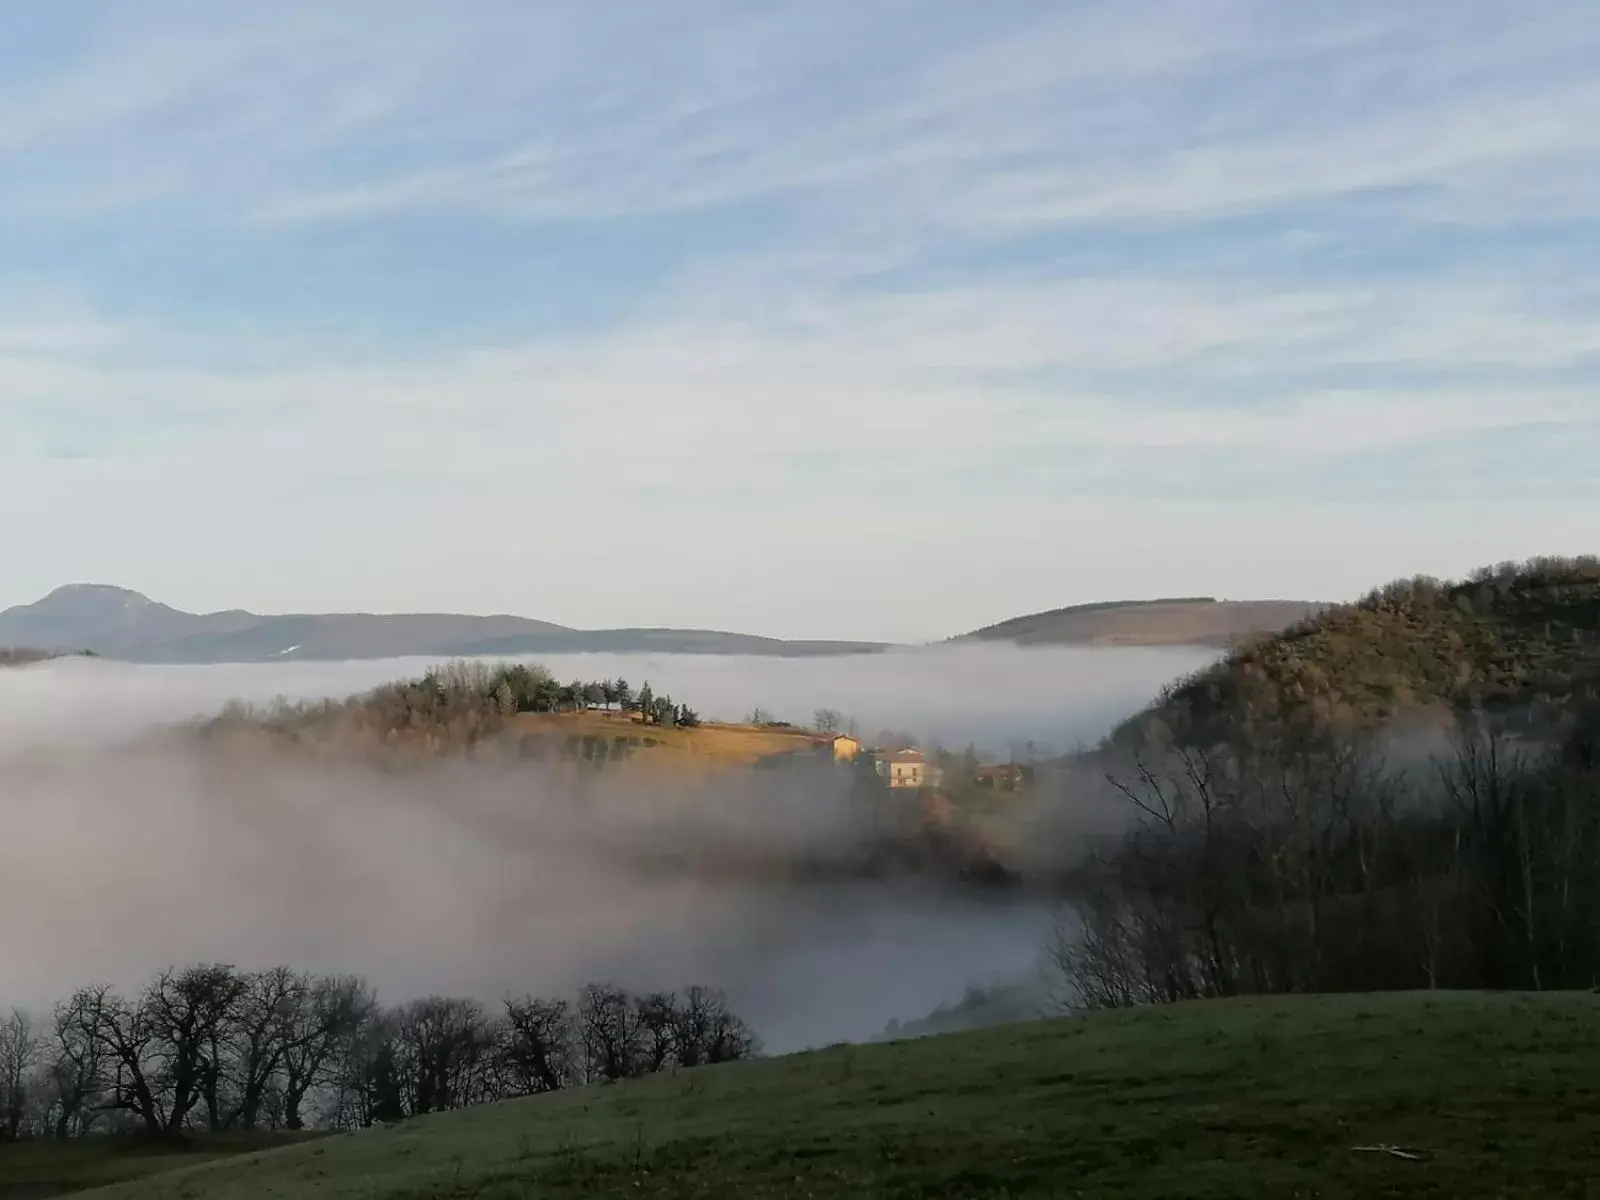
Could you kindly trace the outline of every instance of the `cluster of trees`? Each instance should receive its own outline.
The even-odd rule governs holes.
[[[355,1127],[590,1083],[746,1058],[760,1052],[756,1038],[719,992],[701,987],[636,995],[610,984],[590,984],[574,998],[511,997],[494,1008],[470,998],[434,996],[386,1008],[360,978],[314,976],[282,968],[246,973],[225,965],[203,964],[163,972],[137,995],[125,996],[106,986],[83,987],[42,1019],[16,1009],[0,1024],[0,1139],[81,1137],[99,1133],[133,1133],[168,1139],[193,1131],[300,1129],[312,1125]]]
[[[655,700],[647,681],[636,695],[628,681],[622,678],[589,681],[575,680],[562,684],[546,669],[536,664],[517,664],[485,670],[482,693],[506,713],[530,712],[541,713],[584,711],[594,708],[641,712],[649,719],[655,710]]]
[[[418,746],[433,751],[465,748],[502,732],[507,718],[518,711],[514,681],[520,680],[519,668],[493,668],[477,662],[456,662],[434,669],[417,678],[392,682],[341,700],[292,703],[282,698],[266,707],[231,701],[206,729],[212,733],[240,730],[264,730],[275,736],[299,744]]]
[[[559,683],[547,669],[537,664],[500,664],[458,661],[434,668],[418,678],[390,683],[347,699],[294,704],[282,699],[264,708],[233,701],[210,727],[212,731],[242,728],[262,728],[293,741],[422,745],[431,750],[450,750],[472,745],[503,732],[508,718],[520,713],[576,712],[599,707],[637,713],[645,724],[698,727],[700,715],[689,706],[655,694],[647,681],[636,693],[625,679]]]
[[[859,727],[856,719],[831,708],[824,707],[816,710],[813,715],[812,726],[818,733],[829,736],[843,734],[853,737],[859,736]]]
[[[647,680],[641,687],[637,697],[626,708],[630,711],[637,711],[645,723],[659,725],[673,725],[689,728],[697,727],[700,723],[700,715],[687,705],[675,703],[669,695],[656,695]]]
[[[1432,988],[1589,988],[1600,980],[1600,699],[1592,695],[1555,725],[1529,727],[1527,710],[1461,709],[1444,748],[1425,752],[1363,731],[1277,728],[1240,722],[1229,734],[1144,748],[1112,781],[1132,827],[1076,871],[1072,915],[1055,938],[1053,955],[1075,1005],[1109,1006],[1238,994]]]

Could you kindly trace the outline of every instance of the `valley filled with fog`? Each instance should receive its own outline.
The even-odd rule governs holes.
[[[77,985],[98,980],[129,987],[169,964],[206,960],[363,973],[391,1000],[433,992],[495,997],[509,990],[554,992],[600,977],[642,989],[700,982],[722,987],[774,1051],[874,1036],[892,1019],[917,1017],[976,983],[1024,977],[1035,968],[1051,914],[1041,900],[980,894],[925,880],[786,880],[646,870],[643,851],[671,847],[693,856],[733,845],[774,855],[829,852],[854,837],[861,814],[797,781],[747,772],[727,781],[665,783],[653,790],[598,783],[579,795],[537,767],[457,762],[398,776],[355,765],[218,764],[161,727],[216,713],[226,701],[338,697],[426,669],[422,660],[165,668],[69,659],[0,672],[0,955],[9,991],[0,1002],[45,1006]],[[825,705],[853,718],[864,733],[903,729],[930,743],[977,747],[999,757],[1025,741],[1045,755],[1093,742],[1172,680],[1213,659],[1211,651],[1178,649],[1081,650],[954,645],[855,657],[805,659],[590,655],[541,659],[560,678],[624,677],[690,701],[707,720],[741,720],[756,707],[798,724]]]

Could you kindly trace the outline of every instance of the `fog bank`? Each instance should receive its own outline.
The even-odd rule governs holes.
[[[877,815],[856,810],[836,780],[753,772],[692,784],[595,775],[580,788],[549,767],[453,763],[396,778],[363,768],[219,757],[178,738],[149,736],[157,725],[215,711],[225,700],[337,696],[423,669],[421,662],[160,668],[74,660],[0,672],[0,964],[8,1001],[43,1005],[83,981],[135,984],[165,964],[204,959],[366,973],[392,1001],[423,993],[559,992],[596,977],[644,988],[702,982],[724,987],[774,1050],[873,1036],[893,1017],[917,1017],[975,982],[1032,970],[1049,916],[1042,908],[923,881],[834,880],[709,868],[743,860],[782,862],[844,854],[869,834]],[[543,660],[561,677],[623,676],[673,693],[710,717],[738,718],[757,704],[797,723],[824,704],[855,715],[864,729],[904,728],[953,745],[1027,739],[1060,749],[1095,737],[1209,654],[1178,651],[1049,651],[963,646],[859,658],[791,660],[692,656],[581,656]],[[647,865],[663,853],[688,865],[672,871]]]

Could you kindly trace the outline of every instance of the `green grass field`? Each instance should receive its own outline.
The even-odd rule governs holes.
[[[1600,1195],[1600,1122],[1600,996],[1432,994],[1230,1001],[1065,1020],[720,1067],[427,1118],[402,1125],[183,1168],[92,1193],[110,1200],[254,1200],[259,1197],[490,1200],[551,1196],[648,1197],[1475,1197]]]

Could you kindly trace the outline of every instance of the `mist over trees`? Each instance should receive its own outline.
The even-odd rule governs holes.
[[[580,1085],[747,1058],[759,1054],[759,1042],[720,992],[699,986],[637,995],[608,982],[588,985],[575,997],[507,997],[495,1006],[466,997],[430,996],[386,1007],[364,981],[354,976],[318,976],[280,967],[248,973],[220,963],[165,970],[137,993],[126,995],[104,984],[81,987],[44,1017],[13,1009],[0,1023],[0,1140],[78,1138],[100,1133],[171,1140],[188,1134],[359,1127]]]
[[[1415,762],[1388,755],[1370,736],[1336,735],[1287,741],[1240,740],[1142,754],[1130,772],[1113,775],[1133,828],[1077,870],[1073,910],[1053,953],[1076,1004],[1105,1006],[1251,993],[1327,992],[1425,988],[1579,988],[1600,979],[1600,710],[1591,710],[1565,737],[1531,736],[1508,717],[1466,711],[1450,732],[1450,749]]]
[[[1579,559],[1501,565],[1454,586],[1421,579],[1391,586],[1172,688],[1157,707],[1126,725],[1095,758],[1127,820],[1127,831],[1103,844],[1073,873],[1071,911],[1051,949],[1072,1005],[1099,1007],[1242,994],[1433,988],[1583,989],[1600,984],[1600,655],[1600,560]]]

